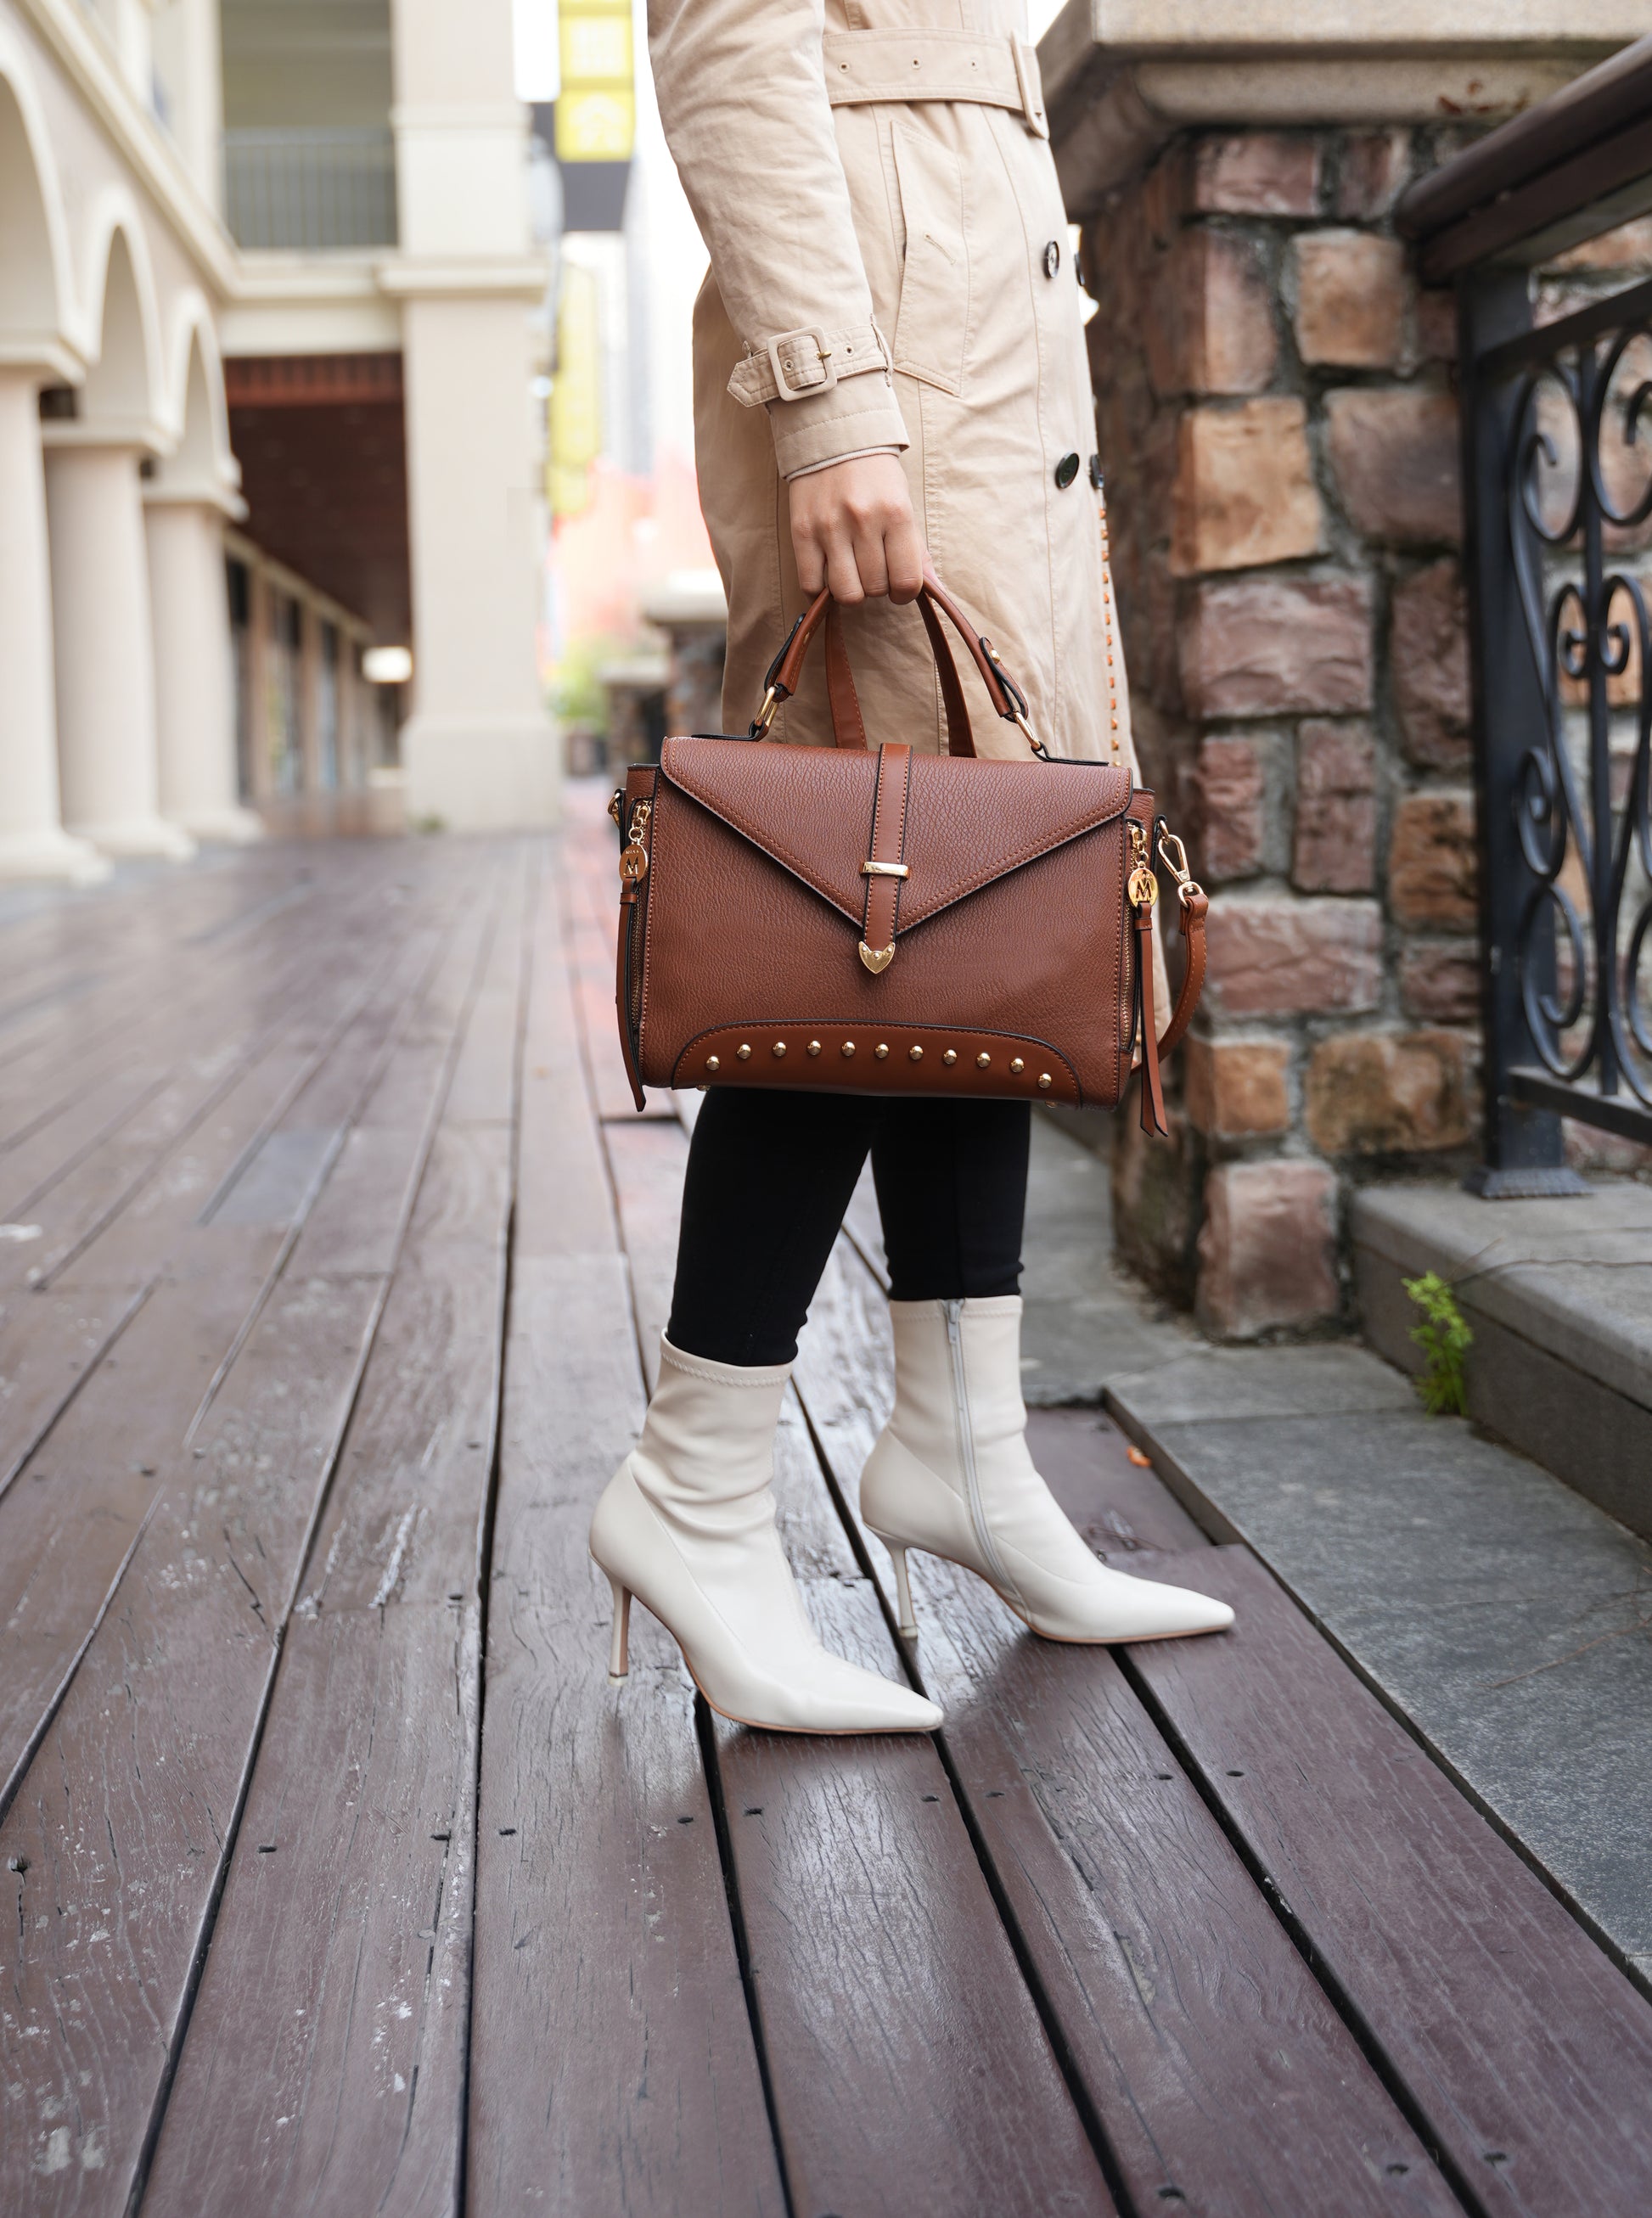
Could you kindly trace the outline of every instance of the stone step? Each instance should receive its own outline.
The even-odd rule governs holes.
[[[1362,1329],[1372,1348],[1412,1373],[1423,1361],[1408,1334],[1420,1317],[1401,1283],[1432,1269],[1450,1283],[1475,1338],[1466,1365],[1469,1416],[1643,1536],[1652,1537],[1652,1188],[1624,1180],[1601,1184],[1587,1197],[1487,1202],[1456,1189],[1432,1186],[1369,1188],[1356,1197],[1351,1213],[1356,1292]]]
[[[1645,1992],[1652,1984],[1652,1546],[1534,1464],[1460,1419],[1425,1416],[1407,1382],[1369,1352],[1345,1345],[1270,1348],[1166,1350],[1157,1366],[1109,1380],[1105,1404],[1207,1533],[1250,1546],[1368,1683]]]

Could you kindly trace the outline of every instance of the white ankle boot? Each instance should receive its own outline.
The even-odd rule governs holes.
[[[829,1652],[814,1634],[780,1546],[771,1484],[773,1439],[791,1366],[744,1369],[687,1355],[661,1339],[660,1374],[641,1438],[600,1496],[591,1525],[590,1553],[610,1577],[615,1596],[610,1678],[626,1676],[629,1603],[634,1593],[676,1638],[692,1677],[711,1708],[737,1722],[773,1729],[829,1733],[933,1731],[942,1721],[941,1710],[920,1695]]]
[[[1126,1575],[1100,1564],[1063,1513],[1034,1467],[1025,1438],[1026,1415],[1020,1388],[1021,1298],[890,1304],[896,1346],[896,1406],[861,1475],[860,1506],[863,1521],[888,1546],[894,1559],[902,1633],[916,1633],[906,1572],[906,1551],[914,1546],[958,1562],[984,1579],[1032,1629],[1048,1639],[1082,1643],[1123,1643],[1222,1630],[1234,1620],[1229,1606],[1199,1593]]]

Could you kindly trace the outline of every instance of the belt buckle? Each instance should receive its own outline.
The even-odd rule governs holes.
[[[767,343],[767,350],[779,398],[788,402],[796,402],[833,389],[838,382],[837,371],[823,332],[819,327],[800,327],[770,338]],[[817,381],[793,387],[783,369],[780,356],[781,348],[800,339],[809,339],[816,347],[822,376]]]

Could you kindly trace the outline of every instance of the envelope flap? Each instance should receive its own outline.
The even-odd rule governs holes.
[[[1125,813],[1133,790],[1128,771],[1092,763],[977,760],[924,753],[912,757],[903,858],[910,873],[901,887],[897,929],[903,932],[983,887]],[[877,772],[877,754],[730,740],[673,738],[663,744],[661,769],[668,783],[704,807],[858,925],[861,917]]]

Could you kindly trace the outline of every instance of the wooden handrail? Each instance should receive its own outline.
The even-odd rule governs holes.
[[[1450,276],[1473,262],[1496,258],[1535,259],[1617,225],[1652,206],[1652,38],[1643,38],[1481,140],[1407,189],[1394,211],[1395,229],[1420,245],[1423,275],[1436,279]]]

